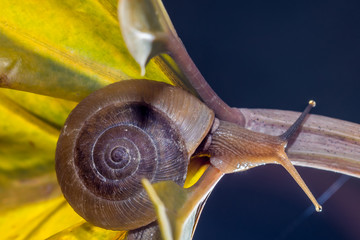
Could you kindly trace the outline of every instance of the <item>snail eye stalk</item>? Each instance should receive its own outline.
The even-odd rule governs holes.
[[[288,141],[299,128],[302,124],[312,108],[316,106],[316,102],[314,100],[310,100],[308,105],[299,117],[294,123],[286,132],[279,136],[280,139],[284,141]]]
[[[317,201],[310,191],[305,183],[287,156],[285,152],[288,140],[290,139],[303,123],[305,120],[311,109],[316,106],[316,105],[315,101],[311,100],[310,100],[308,105],[299,117],[294,123],[286,132],[279,136],[279,139],[283,141],[284,143],[284,152],[280,153],[279,156],[278,163],[280,163],[290,174],[298,184],[303,190],[315,206],[317,212],[321,212],[322,211],[322,207]]]
[[[224,173],[229,173],[242,171],[265,164],[281,164],[290,174],[307,195],[314,205],[317,211],[321,211],[321,207],[316,200],[289,159],[285,151],[287,146],[288,141],[296,132],[304,121],[311,108],[315,106],[315,102],[310,100],[309,104],[304,111],[290,128],[283,134],[279,136],[273,136],[262,133],[254,132],[245,128],[240,127],[239,125],[220,120],[216,129],[210,133],[211,137],[211,142],[206,152],[210,157],[210,163]]]

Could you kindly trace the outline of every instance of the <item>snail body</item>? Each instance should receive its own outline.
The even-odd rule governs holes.
[[[154,209],[141,184],[141,179],[146,178],[152,183],[170,180],[182,186],[185,180],[189,159],[195,154],[208,156],[212,165],[224,173],[241,171],[267,163],[278,163],[285,167],[313,202],[319,211],[321,208],[287,157],[285,151],[287,140],[298,127],[310,109],[311,104],[291,128],[282,136],[271,136],[250,131],[236,124],[216,119],[212,110],[194,96],[182,89],[159,82],[144,80],[128,80],[110,85],[93,93],[83,100],[70,114],[61,132],[56,149],[56,170],[59,184],[66,199],[78,214],[94,225],[113,230],[131,230],[147,225],[156,219]]]

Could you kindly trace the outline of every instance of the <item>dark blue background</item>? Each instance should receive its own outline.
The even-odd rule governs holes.
[[[221,97],[231,106],[253,108],[268,108],[301,111],[310,98],[314,98],[318,104],[313,113],[360,123],[360,1],[260,1],[163,0],[178,33],[193,59],[207,80]],[[264,166],[245,172],[225,176],[212,193],[204,210],[194,239],[274,239],[300,214],[310,205],[310,201],[281,166]],[[322,213],[313,215],[291,232],[286,239],[360,239],[360,179],[351,178],[325,205]],[[315,195],[320,195],[341,175],[333,173],[297,167],[299,171]]]

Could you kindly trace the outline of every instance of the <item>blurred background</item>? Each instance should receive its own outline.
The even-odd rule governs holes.
[[[353,122],[360,123],[360,1],[275,1],[242,1],[164,0],[164,4],[175,26],[189,53],[206,79],[215,90],[231,107],[262,108],[302,111],[309,99],[316,99],[317,107],[311,112],[318,114]],[[206,205],[195,234],[195,240],[212,239],[344,239],[352,240],[360,239],[360,179],[351,178],[324,204],[322,213],[315,213],[293,228],[288,229],[289,225],[310,206],[310,202],[294,181],[281,166],[269,165],[243,172],[225,176],[215,188]],[[342,175],[340,174],[298,167],[297,168],[314,195],[319,196]],[[280,238],[284,231],[289,232]]]

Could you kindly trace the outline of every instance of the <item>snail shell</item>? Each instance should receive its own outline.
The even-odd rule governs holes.
[[[156,219],[154,209],[141,184],[141,179],[146,178],[152,183],[160,181],[171,180],[180,185],[184,184],[189,159],[210,129],[214,118],[213,112],[192,95],[181,89],[162,83],[144,80],[129,80],[113,84],[95,92],[83,100],[72,112],[66,121],[59,138],[56,151],[56,170],[59,184],[66,199],[78,214],[94,225],[113,230],[131,230],[148,224]]]

